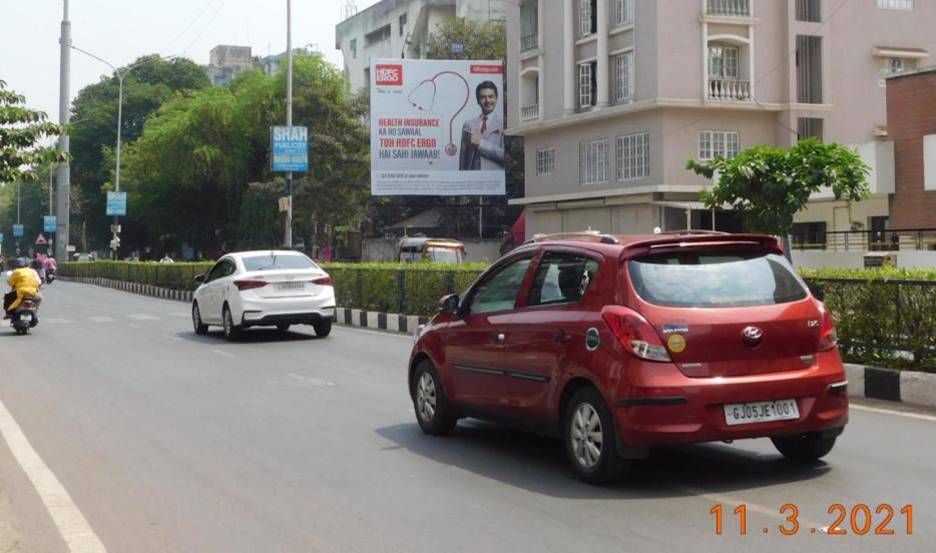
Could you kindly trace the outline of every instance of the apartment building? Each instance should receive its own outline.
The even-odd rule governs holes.
[[[447,19],[458,17],[476,20],[505,20],[507,6],[512,0],[383,0],[344,20],[336,26],[335,48],[343,53],[345,72],[353,90],[360,90],[369,83],[369,72],[372,59],[389,58],[424,58],[428,38],[438,24]]]
[[[718,155],[732,156],[746,148],[760,144],[788,147],[800,137],[812,136],[856,147],[871,167],[872,199],[857,203],[835,202],[830,195],[818,194],[808,209],[797,216],[801,233],[821,223],[828,231],[887,225],[889,195],[894,192],[894,150],[886,124],[884,77],[922,65],[936,46],[936,2],[905,0],[524,0],[508,7],[508,132],[525,137],[526,196],[510,203],[527,206],[527,233],[572,231],[590,228],[616,233],[647,232],[653,229],[710,228],[714,219],[719,229],[732,230],[738,225],[731,214],[706,212],[698,200],[698,192],[710,182],[685,170],[689,157],[708,159]]]
[[[220,86],[230,83],[238,73],[253,68],[254,60],[251,47],[247,46],[219,45],[210,50],[207,73],[213,85]]]

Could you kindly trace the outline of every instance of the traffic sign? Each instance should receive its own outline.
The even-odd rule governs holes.
[[[50,215],[43,217],[43,228],[44,232],[51,233],[55,233],[57,224],[57,217]]]
[[[37,237],[34,243],[34,245],[38,246],[43,245],[48,245],[48,241],[42,233],[40,233]]]
[[[16,239],[17,238],[23,237],[24,233],[24,229],[23,225],[19,224],[16,225],[13,225],[13,235]]]
[[[127,212],[127,192],[107,192],[107,196],[106,215],[111,216],[125,216]]]
[[[273,166],[272,171],[277,172],[308,172],[308,128],[304,126],[273,126],[271,130],[271,135]]]

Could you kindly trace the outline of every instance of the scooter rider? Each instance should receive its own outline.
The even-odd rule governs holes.
[[[14,263],[15,268],[8,282],[12,290],[4,296],[4,306],[6,314],[5,318],[9,318],[11,312],[15,310],[20,304],[23,298],[29,296],[38,296],[39,290],[41,283],[37,274],[33,269],[29,267],[28,261],[24,258],[17,258]]]

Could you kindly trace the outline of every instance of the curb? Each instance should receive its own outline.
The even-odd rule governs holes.
[[[192,301],[193,293],[192,291],[179,290],[131,282],[122,281],[97,277],[69,277],[59,276],[60,280],[98,286],[156,298],[189,303]]]

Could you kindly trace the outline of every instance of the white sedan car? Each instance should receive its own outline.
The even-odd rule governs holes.
[[[222,326],[226,339],[236,340],[243,329],[254,326],[274,326],[285,332],[292,324],[308,324],[313,326],[317,336],[324,337],[329,334],[335,314],[335,294],[330,276],[304,254],[291,251],[253,251],[228,254],[219,259],[209,272],[195,278],[201,284],[195,292],[192,307],[192,320],[196,334],[206,334],[210,324]]]

